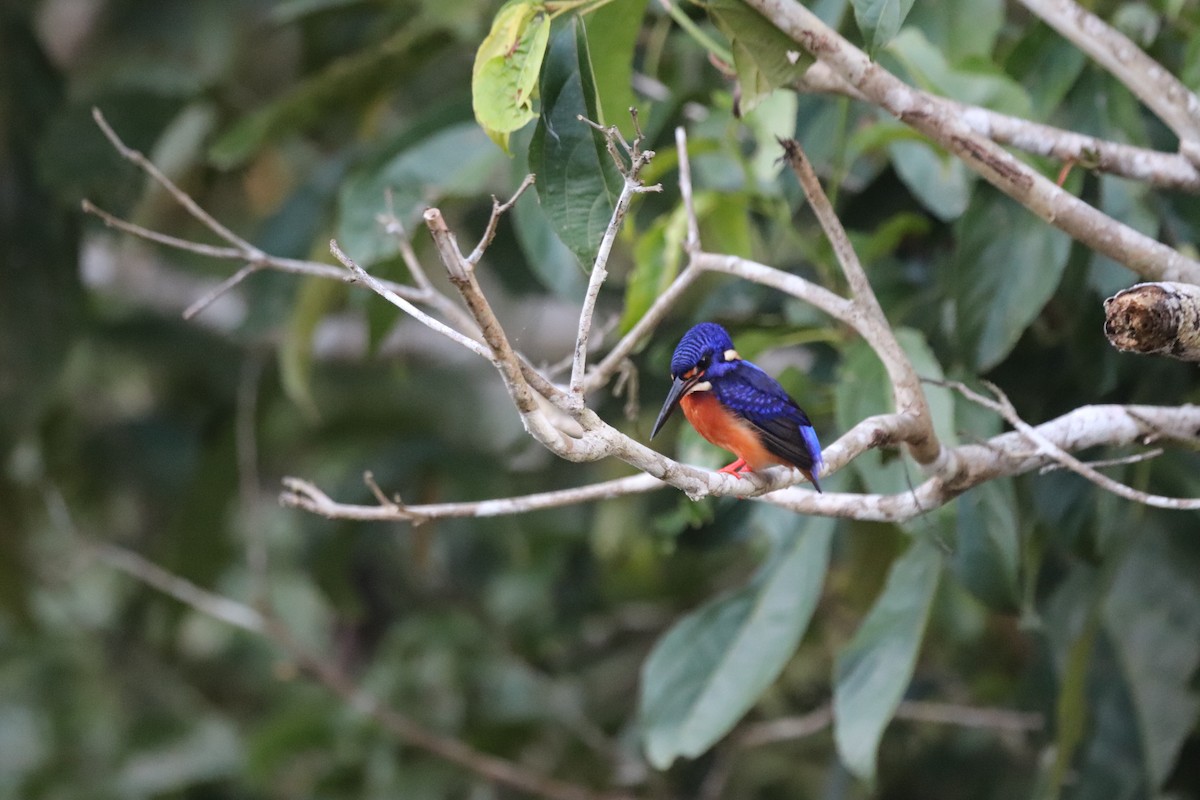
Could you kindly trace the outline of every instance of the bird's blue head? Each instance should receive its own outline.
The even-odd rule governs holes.
[[[740,360],[727,331],[719,325],[710,322],[696,324],[687,332],[676,347],[671,360],[671,373],[673,384],[651,433],[652,439],[678,405],[681,399],[692,391],[711,388],[707,381],[718,378]]]
[[[709,366],[727,361],[725,354],[734,350],[730,335],[723,327],[715,323],[703,322],[692,327],[683,337],[675,349],[671,362],[671,376],[675,378],[683,375],[693,368],[698,368],[701,373]]]

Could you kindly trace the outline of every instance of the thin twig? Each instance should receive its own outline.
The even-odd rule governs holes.
[[[686,132],[682,125],[675,128],[675,139],[679,169],[679,183],[681,198],[685,212],[687,224],[687,235],[684,244],[684,249],[689,255],[699,251],[701,247],[699,232],[699,226],[694,204],[693,191]]]
[[[1097,460],[1090,460],[1083,463],[1093,468],[1128,465],[1150,460],[1162,456],[1166,451],[1162,448],[1153,448],[1145,452],[1134,454],[1128,456]],[[1039,476],[1067,468],[1063,465],[1058,463],[1044,465],[1038,472]]]
[[[205,210],[186,192],[181,189],[139,151],[127,146],[110,126],[99,108],[93,106],[92,113],[93,119],[117,152],[124,158],[137,166],[161,186],[192,216],[206,227],[244,253],[249,261],[256,262],[260,261],[265,257],[264,253],[228,228]]]
[[[883,363],[891,380],[897,411],[911,415],[918,419],[924,430],[908,444],[913,457],[922,465],[933,464],[941,455],[941,446],[933,427],[931,413],[917,374],[896,338],[844,228],[824,191],[816,174],[798,142],[790,139],[779,139],[788,163],[800,184],[811,207],[830,243],[850,287],[854,303],[862,311],[859,329],[868,340]]]
[[[283,505],[301,509],[330,518],[370,521],[408,521],[416,523],[437,518],[488,517],[518,514],[615,498],[665,488],[665,484],[649,475],[640,474],[580,487],[499,499],[469,502],[419,505],[405,505],[380,494],[375,495],[380,504],[372,506],[337,503],[312,483],[298,478],[290,477],[283,479],[285,490],[280,500]]]
[[[626,143],[616,126],[606,128],[581,118],[603,133],[614,151],[612,144],[614,140],[624,146],[630,157],[630,164],[627,169],[621,169],[624,179],[623,186],[598,249],[591,272],[589,282],[581,308],[569,387],[570,402],[573,408],[582,408],[584,404],[584,383],[587,355],[595,305],[601,288],[607,276],[607,265],[613,244],[624,220],[632,197],[637,193],[661,191],[661,185],[645,186],[641,183],[640,176],[641,171],[655,155],[654,151],[641,149],[641,139],[640,132],[631,145]]]
[[[101,542],[91,542],[90,551],[101,561],[113,568],[164,593],[194,610],[238,628],[254,633],[263,634],[266,630],[265,618],[260,612],[249,606],[203,589],[184,578],[168,571],[136,553],[117,546]]]
[[[968,399],[999,414],[1044,455],[1100,487],[1123,498],[1150,506],[1175,510],[1200,510],[1200,498],[1175,498],[1152,494],[1134,489],[1102,474],[1067,452],[1020,418],[1007,395],[994,384],[983,381],[997,399],[990,399],[972,390],[960,381],[946,381],[945,385],[954,389]]]
[[[511,197],[502,203],[493,195],[493,209],[481,240],[466,260],[473,265],[477,264],[485,251],[494,239],[499,220],[517,201],[526,190],[535,183],[535,174],[528,174]]]
[[[423,324],[480,356],[491,359],[491,354],[485,346],[427,314],[412,303],[396,294],[380,281],[372,276],[342,251],[336,240],[330,240],[330,250],[334,257],[350,272],[354,279],[370,289]]]
[[[246,265],[219,283],[187,307],[182,314],[183,319],[190,320],[226,293],[231,290],[252,274],[262,268],[261,264],[251,263]]]

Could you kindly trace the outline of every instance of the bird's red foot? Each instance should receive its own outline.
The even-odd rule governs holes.
[[[741,479],[741,474],[752,470],[741,457],[735,461],[719,470],[717,472],[730,474],[737,478]]]

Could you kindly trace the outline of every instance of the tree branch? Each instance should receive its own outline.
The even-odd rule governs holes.
[[[1200,286],[1172,282],[1141,283],[1124,290],[1105,300],[1105,333],[1111,344],[1118,350],[1162,355],[1181,360],[1195,362],[1200,361]]]
[[[626,143],[616,126],[604,127],[580,117],[581,121],[593,126],[605,136],[611,153],[624,180],[622,189],[598,249],[581,309],[569,385],[570,403],[573,410],[584,406],[586,359],[595,305],[601,288],[607,277],[606,268],[613,244],[625,218],[632,197],[637,193],[661,191],[661,185],[645,186],[640,181],[641,170],[649,163],[656,153],[651,150],[643,150],[640,129],[632,143]],[[615,153],[615,143],[620,143],[629,154],[630,162],[626,167]],[[631,109],[636,128],[637,124],[636,109]]]
[[[913,92],[952,107],[960,119],[978,134],[997,143],[1014,147],[1031,154],[1082,165],[1086,168],[1147,183],[1155,187],[1200,193],[1200,168],[1180,153],[1167,153],[1103,139],[1028,120],[946,98],[940,98],[913,87]],[[833,71],[827,63],[815,61],[796,84],[803,91],[837,94],[870,103],[861,92]]]
[[[1195,164],[1200,164],[1200,99],[1182,83],[1140,49],[1130,39],[1072,0],[1021,0],[1022,4],[1102,66],[1127,87],[1179,137],[1181,153]]]
[[[746,0],[747,4],[824,63],[872,103],[884,109],[960,158],[989,182],[1044,220],[1091,248],[1105,254],[1150,280],[1180,280],[1200,283],[1200,263],[1111,218],[1062,189],[991,141],[975,132],[949,102],[918,91],[905,84],[821,21],[817,16],[794,0]]]
[[[788,139],[779,141],[785,152],[784,157],[801,185],[810,205],[829,241],[850,287],[854,305],[860,311],[858,329],[880,358],[892,383],[895,407],[898,412],[912,416],[919,430],[906,442],[915,460],[923,466],[932,464],[942,456],[942,449],[933,427],[931,413],[919,378],[897,340],[844,228],[826,195],[816,174],[798,142]]]
[[[992,400],[975,392],[960,382],[950,382],[946,384],[973,402],[998,413],[1036,448],[1036,452],[1053,460],[1100,487],[1123,498],[1146,505],[1173,510],[1200,510],[1200,499],[1170,498],[1136,490],[1106,476],[1068,453],[1060,446],[1020,418],[1007,396],[994,384],[984,381],[997,400]],[[1192,438],[1197,438],[1193,431]]]

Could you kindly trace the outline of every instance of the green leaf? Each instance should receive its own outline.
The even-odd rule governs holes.
[[[897,73],[907,77],[920,88],[966,103],[1029,119],[1032,104],[1025,89],[995,66],[976,60],[969,61],[969,65],[953,65],[947,61],[945,54],[935,47],[918,29],[907,28],[889,43],[885,54],[889,62],[895,62]]]
[[[878,746],[885,727],[892,717],[911,679],[942,568],[942,552],[928,540],[918,540],[892,565],[885,587],[851,641],[836,659],[833,703],[835,740],[841,760],[852,773],[867,781],[874,779]]]
[[[813,61],[812,57],[794,41],[741,0],[706,0],[703,4],[716,26],[730,42],[741,94],[740,109],[744,113],[752,109],[774,89],[791,85]]]
[[[632,121],[627,112],[635,103],[632,82],[635,48],[648,0],[614,0],[593,13],[588,23],[589,48],[600,113],[599,121],[618,125],[623,129],[630,128]]]
[[[345,295],[344,283],[309,277],[302,282],[279,356],[282,385],[287,396],[313,420],[319,415],[311,390],[312,356],[312,342],[314,331],[321,320]]]
[[[878,50],[886,45],[895,37],[913,5],[913,0],[852,0],[856,21],[865,41],[867,52],[873,56]]]
[[[437,131],[427,138],[395,155],[382,165],[372,164],[347,178],[340,192],[337,237],[345,251],[365,267],[396,253],[393,236],[382,229],[377,217],[387,209],[387,198],[390,193],[393,213],[403,222],[409,223],[419,210],[448,196],[473,197],[485,192],[496,180],[505,159],[493,148],[488,146],[483,132],[473,123],[463,122]]]
[[[1039,23],[1023,36],[1008,55],[1004,64],[1005,73],[1019,82],[1030,93],[1032,105],[1032,119],[1046,119],[1058,110],[1068,92],[1077,81],[1088,61],[1086,54],[1047,25]]]
[[[986,482],[970,490],[956,501],[957,519],[957,545],[951,566],[965,587],[993,609],[1011,611],[1018,608],[1021,599],[1019,580],[1021,542],[1016,498],[1011,479],[999,479]]]
[[[961,160],[926,142],[909,140],[905,141],[894,141],[887,146],[891,162],[901,180],[923,206],[942,221],[949,222],[959,218],[968,207],[972,185],[976,176]]]
[[[686,209],[680,204],[668,215],[659,217],[638,240],[634,250],[635,265],[626,286],[625,299],[625,310],[620,323],[620,332],[626,334],[649,309],[656,298],[668,288],[678,272],[683,256],[683,245],[687,229]],[[698,198],[696,204],[698,214],[703,204]]]
[[[649,309],[656,298],[668,288],[676,276],[683,259],[683,242],[685,238],[687,220],[685,210],[681,204],[668,215],[661,216],[638,239],[634,249],[635,265],[626,285],[625,311],[620,324],[621,333],[628,332]],[[751,249],[748,200],[744,193],[720,193],[708,191],[698,193],[693,201],[698,222],[704,232],[704,243],[713,251],[748,257]]]
[[[498,12],[489,33],[477,50],[472,75],[472,100],[476,119],[491,139],[508,153],[508,135],[535,118],[532,102],[548,41],[551,26],[550,17],[542,3],[528,0],[509,0]]]
[[[541,85],[542,110],[529,147],[529,165],[537,176],[536,189],[545,214],[557,234],[581,262],[590,268],[614,209],[620,180],[600,134],[577,117],[598,120],[598,108],[584,24],[578,17],[571,17],[555,24],[546,58]]]
[[[1070,252],[1070,239],[1066,234],[1033,218],[1028,211],[989,187],[976,194],[967,212],[956,225],[959,245],[947,272],[957,304],[958,341],[965,349],[964,356],[977,371],[986,371],[1003,361],[1027,327],[1038,315],[1057,287]]]
[[[580,269],[576,257],[557,235],[548,220],[542,206],[530,197],[516,204],[510,212],[514,232],[529,269],[536,275],[543,285],[561,297],[573,300],[583,296],[587,283],[586,276]],[[530,171],[528,152],[532,131],[520,131],[514,136],[512,144],[514,152],[510,172],[512,185],[519,183]]]
[[[445,38],[443,33],[427,33],[418,26],[402,29],[385,41],[334,62],[312,78],[302,82],[279,98],[243,117],[217,139],[209,149],[209,158],[219,168],[232,168],[244,163],[268,143],[292,132],[326,120],[336,110],[351,104],[368,102],[400,75],[411,71],[415,62]]]
[[[1200,591],[1195,578],[1200,564],[1193,547],[1175,547],[1161,531],[1154,531],[1155,535],[1142,537],[1124,560],[1104,601],[1102,617],[1132,700],[1148,783],[1147,794],[1154,797],[1171,773],[1182,746],[1200,716],[1200,699],[1192,681],[1200,662]]]
[[[936,48],[954,62],[959,62],[969,57],[989,58],[1005,22],[1004,0],[957,0],[951,3],[919,3],[914,5],[906,24],[920,29]]]
[[[658,643],[643,668],[640,707],[647,759],[658,768],[665,769],[679,756],[694,757],[704,752],[733,727],[781,672],[807,628],[824,581],[834,523],[830,518],[799,518],[790,513],[764,505],[756,510],[759,521],[775,531],[776,549],[748,586],[711,602],[679,621]]]

